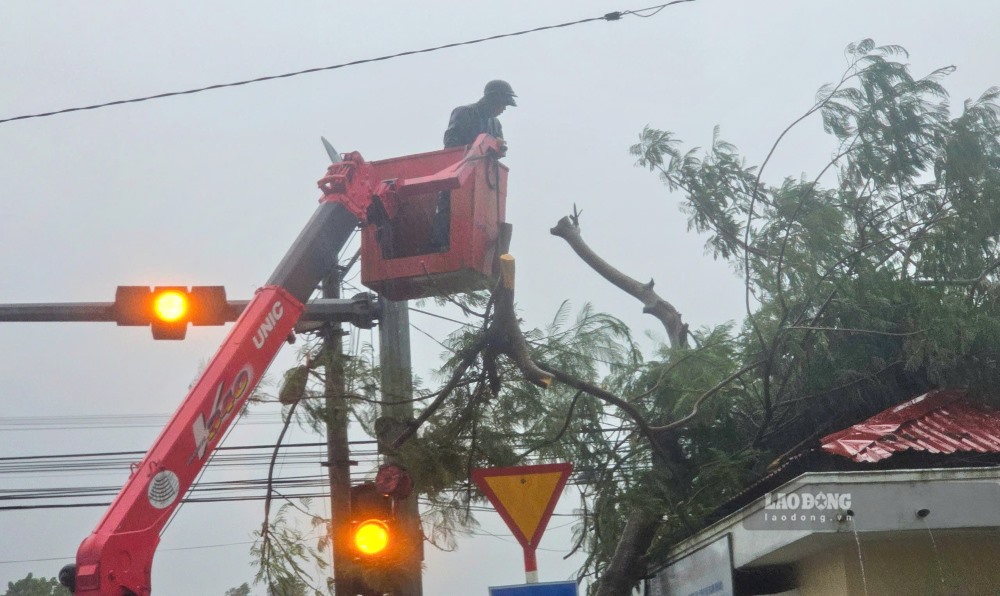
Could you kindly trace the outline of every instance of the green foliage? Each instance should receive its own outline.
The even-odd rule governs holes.
[[[658,173],[688,215],[690,229],[707,235],[710,254],[728,261],[746,282],[751,311],[738,334],[724,328],[696,333],[694,350],[664,350],[632,379],[619,379],[620,394],[640,396],[645,417],[659,425],[677,421],[698,406],[698,415],[667,435],[671,465],[660,465],[648,455],[628,454],[635,461],[650,461],[650,469],[595,494],[589,530],[590,570],[599,574],[610,558],[629,511],[636,506],[667,513],[652,555],[700,524],[711,511],[741,490],[778,455],[934,387],[968,387],[974,392],[1000,383],[997,348],[1000,320],[997,300],[1000,222],[1000,91],[991,88],[952,117],[943,82],[951,66],[914,78],[905,62],[906,50],[865,40],[847,47],[849,65],[837,83],[819,89],[816,102],[788,128],[817,116],[831,139],[831,160],[810,177],[785,178],[772,186],[765,176],[770,157],[752,166],[715,129],[709,149],[685,149],[672,132],[646,127],[631,150],[639,165]]]
[[[602,474],[609,460],[619,458],[620,449],[607,441],[607,419],[612,413],[600,400],[557,385],[545,391],[525,381],[512,363],[501,357],[496,374],[500,382],[494,389],[479,358],[465,373],[452,395],[396,455],[418,483],[416,489],[428,504],[421,508],[426,537],[433,545],[445,549],[454,548],[455,536],[477,527],[470,508],[485,501],[468,479],[472,467],[513,465],[539,461],[572,460],[583,474]],[[533,357],[596,384],[608,377],[629,379],[644,365],[626,324],[585,305],[574,315],[568,302],[563,304],[546,328],[525,331]],[[279,394],[285,403],[298,402],[296,413],[306,412],[300,423],[321,432],[326,416],[322,385],[327,371],[342,366],[348,386],[347,396],[355,417],[373,436],[381,402],[395,398],[381,393],[379,368],[366,363],[372,362],[367,347],[354,357],[327,355],[317,341],[307,341],[301,352],[303,363],[287,372]],[[260,532],[252,553],[259,563],[258,582],[276,589],[297,589],[302,585],[315,586],[318,580],[307,573],[319,556],[302,530],[295,525],[292,505],[286,504],[279,510],[265,532]],[[470,348],[481,338],[485,328],[479,323],[461,327],[442,343],[450,355],[439,371],[443,380],[448,378]],[[470,310],[486,311],[486,301],[471,298],[462,304]],[[437,394],[417,385],[415,395],[425,402]],[[632,433],[621,431],[623,439]],[[622,466],[633,465],[625,459]]]
[[[317,569],[320,573],[329,567],[327,557],[323,552],[328,544],[326,520],[307,513],[308,501],[303,499],[301,507],[290,502],[284,503],[262,529],[254,533],[255,542],[251,549],[251,556],[257,561],[258,567],[254,583],[263,584],[270,594],[277,596],[323,596],[332,594],[332,588],[324,577],[315,577]],[[293,514],[296,510],[307,514],[308,528],[301,527],[301,523]]]
[[[847,47],[848,66],[836,83],[820,88],[815,103],[789,125],[760,164],[752,164],[715,129],[708,149],[686,148],[671,132],[647,126],[631,150],[639,165],[657,173],[688,216],[689,229],[706,236],[708,253],[729,263],[746,283],[747,318],[741,322],[691,331],[690,346],[664,346],[648,357],[641,354],[625,324],[586,305],[574,316],[564,303],[547,327],[525,331],[533,360],[618,396],[625,409],[558,383],[544,390],[525,381],[511,361],[469,355],[484,344],[482,318],[494,305],[485,293],[460,298],[471,321],[442,342],[448,351],[439,373],[442,383],[454,380],[455,389],[399,453],[431,507],[424,510],[426,533],[435,545],[452,548],[454,534],[476,526],[469,510],[483,499],[468,481],[471,468],[557,460],[571,460],[581,481],[579,543],[589,555],[583,574],[601,575],[613,557],[630,515],[637,510],[662,520],[648,556],[653,557],[706,522],[715,510],[760,476],[775,458],[933,387],[967,387],[977,396],[1000,383],[1000,90],[991,88],[953,115],[943,83],[951,66],[918,78],[910,73],[903,48],[865,40]],[[810,175],[771,177],[768,163],[789,129],[810,121],[829,134],[829,161]],[[379,372],[369,358],[326,357],[310,348],[313,362],[341,363],[351,386],[352,410],[367,430],[373,431],[380,401]],[[291,372],[286,383],[288,396],[315,396],[316,370],[307,366]],[[303,399],[313,420],[324,412],[316,400]],[[417,387],[417,398],[431,404],[438,393]],[[273,568],[270,578],[294,579]]]
[[[572,461],[581,473],[598,473],[614,453],[613,445],[607,442],[603,428],[608,411],[600,401],[557,384],[545,390],[524,381],[512,364],[501,360],[501,389],[494,394],[479,363],[466,374],[467,380],[423,427],[419,437],[407,443],[398,455],[417,481],[417,489],[432,505],[422,511],[429,541],[445,549],[454,547],[454,534],[476,526],[468,510],[472,502],[482,502],[482,498],[469,482],[469,470],[478,467],[509,466],[538,461]],[[617,319],[595,311],[587,304],[572,318],[569,303],[563,304],[546,328],[525,331],[534,359],[573,373],[580,378],[599,383],[607,373],[628,377],[641,366],[641,357],[626,326]],[[480,327],[466,327],[457,331],[445,342],[453,356],[441,369],[442,376],[449,375],[464,352],[479,338]]]
[[[244,582],[244,583],[237,587],[230,589],[226,591],[224,596],[251,596],[251,591],[250,587],[248,583]]]
[[[70,596],[70,591],[61,585],[56,578],[52,578],[34,577],[30,572],[26,577],[14,582],[8,582],[6,591],[2,596]]]

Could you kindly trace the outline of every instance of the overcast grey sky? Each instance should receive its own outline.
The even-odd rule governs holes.
[[[835,2],[696,0],[643,20],[634,16],[239,88],[0,125],[0,303],[112,300],[116,284],[224,284],[232,298],[248,298],[266,279],[317,204],[316,182],[328,164],[318,136],[374,159],[438,149],[451,107],[476,100],[486,80],[503,77],[515,87],[519,104],[501,118],[510,147],[508,215],[515,228],[511,251],[518,259],[518,302],[527,325],[544,326],[564,299],[595,305],[626,320],[638,333],[655,328],[636,303],[594,276],[548,228],[578,205],[585,237],[605,258],[640,279],[656,278],[657,288],[696,327],[741,317],[742,287],[726,266],[704,255],[702,238],[686,233],[686,218],[654,175],[635,167],[628,150],[645,124],[674,131],[688,146],[709,144],[713,126],[758,164],[782,129],[810,106],[818,86],[837,79],[845,65],[844,46],[866,37],[907,47],[917,75],[951,63],[959,69],[945,81],[955,105],[1000,82],[996,61],[1000,4],[989,0],[843,0]],[[10,0],[0,5],[0,119],[8,117],[328,65],[645,7],[643,1],[456,2],[75,2]],[[4,324],[0,329],[0,457],[148,448],[157,428],[16,430],[17,417],[170,414],[226,330],[195,328],[184,342],[152,342],[147,329],[95,324]],[[156,595],[216,595],[251,578],[247,540],[262,518],[259,502],[183,507],[163,538],[154,568]],[[0,585],[27,574],[54,575],[98,521],[100,508],[0,513]],[[487,531],[463,540],[457,553],[427,552],[426,594],[486,594],[487,586],[522,582],[521,551],[494,514],[483,514]],[[834,148],[814,119],[792,132],[764,176],[771,182],[818,168]],[[567,526],[547,534],[538,559],[543,582],[569,578],[581,559],[561,560],[572,546]],[[274,442],[279,426],[272,424],[237,428],[226,445]],[[440,348],[417,332],[414,336],[420,375],[427,379]],[[128,470],[98,476],[50,478],[54,485],[122,483]],[[440,338],[452,328],[446,323],[414,313],[413,324]],[[27,486],[27,479],[1,475],[0,490]],[[292,351],[285,349],[271,374],[292,363]],[[562,512],[573,508],[573,493],[566,493]]]

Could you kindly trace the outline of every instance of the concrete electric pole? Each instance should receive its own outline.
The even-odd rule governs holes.
[[[348,435],[349,411],[345,396],[345,384],[342,351],[343,325],[338,322],[329,322],[323,326],[324,386],[326,414],[328,474],[331,494],[331,538],[335,594],[352,594],[353,578],[349,576],[350,559],[351,555],[346,546],[345,537],[350,529],[346,527],[350,520],[351,502],[350,456]],[[322,295],[324,299],[340,299],[341,269],[337,267],[322,281]]]
[[[413,393],[411,364],[408,303],[402,300],[398,302],[380,298],[379,349],[383,399],[382,416],[397,421],[410,421],[413,417]],[[395,596],[422,596],[421,570],[423,555],[423,538],[416,491],[412,491],[410,495],[400,503],[397,512],[397,520],[406,533],[410,544],[416,545],[417,553],[405,570],[403,586]],[[380,446],[391,443],[395,437],[377,437]],[[386,454],[386,464],[396,463],[391,454]],[[399,428],[395,424],[389,428]]]

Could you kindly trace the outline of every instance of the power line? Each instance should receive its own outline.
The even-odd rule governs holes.
[[[107,500],[120,492],[120,485],[80,485],[13,487],[6,482],[6,487],[0,490],[0,513],[36,510],[106,507],[111,503]],[[58,475],[63,480],[68,479],[64,466],[76,459],[82,459],[75,471],[112,470],[122,471],[128,469],[131,458],[114,458],[118,454],[135,452],[104,453],[95,458],[95,454],[81,455],[46,456],[63,458],[63,461],[40,461],[34,456],[19,458],[4,458],[0,463],[0,474],[29,473],[35,476],[61,471]],[[251,477],[232,480],[214,480],[197,482],[183,500],[184,503],[204,503],[258,501],[266,498],[268,478]],[[290,499],[312,498],[317,499],[329,498],[328,478],[323,474],[309,472],[296,476],[284,476],[272,479],[269,485],[281,489],[281,496]],[[377,460],[377,452],[371,451],[354,452],[363,468],[352,472],[352,482],[371,479],[373,471],[367,468]],[[320,463],[320,457],[311,453],[280,455],[285,463],[292,466],[307,466],[313,469]],[[592,481],[591,472],[582,468],[569,480],[572,485],[587,485]],[[241,465],[262,469],[268,462],[258,456],[238,458]],[[215,470],[231,466],[231,462],[221,461]],[[262,445],[250,447],[256,450],[271,447]],[[636,471],[634,463],[629,469],[618,472]],[[308,447],[316,444],[304,443],[295,446]]]
[[[392,59],[492,41],[544,31],[573,26],[596,21],[616,21],[627,15],[633,15],[641,17],[651,17],[667,6],[694,1],[695,0],[675,0],[665,4],[639,9],[612,12],[599,16],[554,25],[542,26],[536,28],[436,46],[332,65],[226,83],[217,84],[180,91],[167,92],[148,96],[63,109],[47,112],[23,115],[0,119],[0,124],[23,120],[47,117],[73,112],[98,109],[108,107],[192,94],[274,80],[289,78],[301,75],[333,70]]]
[[[23,474],[37,475],[57,473],[61,476],[70,471],[85,472],[108,471],[123,472],[144,455],[142,450],[80,453],[10,456],[0,457],[0,475]],[[269,463],[274,445],[262,444],[258,445],[223,446],[214,451],[217,455],[216,465],[210,466],[210,470],[220,470],[230,467],[263,467]],[[287,463],[318,465],[323,456],[308,450],[326,446],[323,442],[284,443],[278,457]],[[367,461],[375,461],[378,455],[375,440],[353,440],[348,443],[354,447],[352,454]],[[508,438],[514,447],[525,448],[529,441],[545,440],[545,436],[541,433],[523,432],[497,433],[497,438]],[[594,429],[608,437],[627,430],[616,427],[603,427]],[[5,487],[0,490],[0,497],[17,490]],[[589,441],[585,444],[593,444],[597,441]],[[359,450],[358,446],[369,446]]]
[[[185,547],[157,548],[157,552],[179,551],[194,550],[235,546],[253,545],[255,541],[238,542],[218,544],[190,546]],[[55,557],[32,559],[16,560],[0,560],[0,565],[11,564],[71,560],[75,559],[75,555],[71,556]]]
[[[81,415],[0,417],[0,432],[33,432],[45,430],[93,430],[149,428],[162,428],[171,418],[171,414],[114,414],[110,415]],[[258,425],[278,425],[283,423],[274,414],[265,412],[246,412],[239,417],[239,427]]]
[[[11,461],[23,461],[68,458],[81,458],[115,456],[143,456],[147,452],[140,450],[131,450],[127,451],[117,451],[82,453],[53,454],[22,456],[12,456],[0,457],[0,462]],[[215,449],[219,452],[265,449],[274,449],[274,444],[260,444],[258,445],[219,446]],[[301,443],[291,443],[281,446],[285,448],[298,448],[323,447],[327,444],[323,442],[305,442]],[[376,445],[376,440],[351,440],[349,445]]]
[[[0,516],[4,513],[43,510],[91,508],[105,508],[111,505],[111,501],[79,500],[103,497],[113,497],[119,493],[120,487],[105,486],[80,489],[39,489],[32,495],[0,497]],[[243,491],[253,491],[248,494],[205,496],[187,496],[180,502],[185,505],[195,504],[264,501],[267,497],[265,489],[268,483],[268,478],[245,481],[213,482],[197,484],[192,487],[192,493],[213,493]],[[324,474],[272,480],[271,484],[284,491],[279,495],[286,500],[298,499],[329,500],[328,479]],[[586,486],[590,484],[586,474],[574,474],[567,483],[571,486]],[[467,507],[474,511],[491,511],[488,507],[474,505]],[[30,502],[40,500],[49,501],[44,503]],[[431,505],[424,502],[425,507]]]

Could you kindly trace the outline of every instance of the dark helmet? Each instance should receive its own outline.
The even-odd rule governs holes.
[[[484,97],[498,96],[504,100],[505,105],[513,106],[517,105],[514,99],[516,96],[510,84],[503,80],[492,80],[485,85],[484,92]]]

